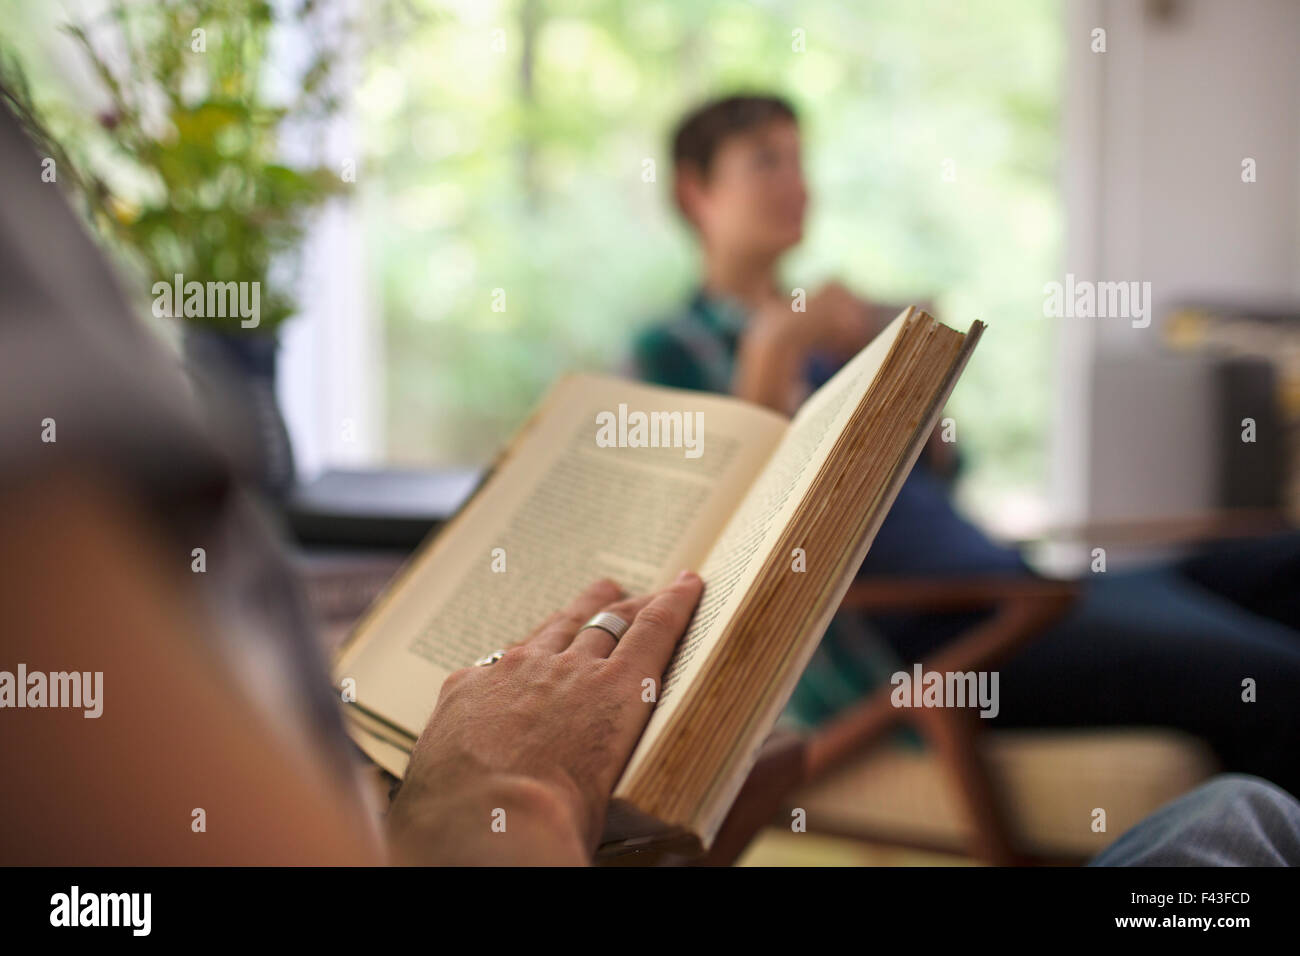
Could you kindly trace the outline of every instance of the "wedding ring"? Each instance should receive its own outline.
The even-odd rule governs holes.
[[[474,665],[479,667],[492,665],[500,661],[505,655],[505,650],[499,649],[475,661]]]
[[[599,612],[581,627],[578,632],[591,628],[597,628],[605,631],[612,636],[617,643],[630,627],[629,623],[617,615],[610,612]]]

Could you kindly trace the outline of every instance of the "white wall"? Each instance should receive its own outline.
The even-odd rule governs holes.
[[[1053,494],[1058,516],[1066,521],[1180,514],[1209,505],[1212,439],[1198,372],[1154,360],[1160,349],[1160,319],[1169,306],[1192,299],[1226,302],[1290,302],[1300,296],[1300,3],[1293,0],[1079,0],[1067,4],[1067,93],[1063,184],[1067,214],[1065,271],[1097,281],[1150,281],[1154,320],[1149,328],[1137,328],[1127,319],[1059,319],[1058,366],[1061,398],[1054,429]],[[1091,51],[1093,28],[1106,29],[1106,53]],[[1241,182],[1244,157],[1256,160],[1256,183]]]

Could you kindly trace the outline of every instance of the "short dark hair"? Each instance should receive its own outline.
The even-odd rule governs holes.
[[[709,101],[690,111],[677,125],[672,138],[672,156],[674,168],[687,163],[706,178],[719,149],[726,140],[738,134],[749,132],[777,119],[797,122],[797,116],[789,102],[778,96],[767,94],[737,94]]]

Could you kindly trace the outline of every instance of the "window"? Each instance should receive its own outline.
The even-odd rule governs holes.
[[[383,320],[384,457],[404,465],[487,461],[558,374],[573,368],[615,369],[638,325],[675,309],[695,283],[693,248],[671,209],[665,139],[678,113],[709,94],[737,88],[773,88],[800,108],[813,201],[807,238],[784,271],[792,286],[810,287],[835,276],[866,294],[899,301],[928,297],[954,326],[983,318],[991,328],[949,407],[968,466],[962,494],[985,519],[1010,521],[1044,501],[1052,333],[1041,312],[1043,282],[1058,271],[1062,226],[1056,176],[1063,48],[1059,8],[1031,2],[852,4],[839,3],[491,2],[411,3],[372,25],[386,40],[370,54],[357,92],[356,131],[366,161],[359,176],[367,281]]]

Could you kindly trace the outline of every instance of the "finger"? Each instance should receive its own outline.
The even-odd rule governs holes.
[[[610,657],[625,660],[637,671],[658,681],[663,674],[678,642],[685,631],[702,593],[703,583],[699,576],[691,572],[683,571],[673,584],[659,592],[640,612]]]
[[[568,649],[568,651],[602,657],[608,657],[617,643],[612,634],[600,628],[592,627],[578,631]],[[607,612],[615,614],[630,625],[638,614],[652,599],[654,595],[648,594],[617,602],[601,609]]]
[[[610,579],[602,579],[589,586],[568,605],[551,616],[528,641],[528,645],[557,653],[568,647],[579,627],[600,609],[624,597],[622,589]]]

